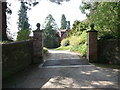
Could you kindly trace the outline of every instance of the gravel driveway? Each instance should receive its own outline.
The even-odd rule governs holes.
[[[116,69],[109,69],[97,67],[91,64],[90,64],[86,61],[85,60],[84,64],[76,64],[72,65],[68,64],[64,65],[62,64],[58,65],[54,64],[50,65],[32,65],[24,70],[12,76],[12,77],[5,80],[3,80],[3,88],[41,88],[86,88],[108,88],[120,89],[119,86],[120,83],[118,82],[120,79],[119,80],[118,70]],[[83,60],[79,56],[74,53],[67,51],[63,51],[49,50],[50,53],[49,53],[48,57],[45,58],[45,62],[48,61],[52,60],[52,62],[59,60],[62,60],[59,62],[66,60]],[[67,61],[66,62],[67,64]]]

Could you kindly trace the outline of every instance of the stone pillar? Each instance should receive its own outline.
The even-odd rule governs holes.
[[[34,38],[33,43],[34,57],[33,63],[43,63],[43,41],[42,36],[43,32],[44,31],[40,30],[40,23],[37,23],[36,27],[37,25],[37,29],[34,31],[33,32],[33,40]]]
[[[87,31],[87,58],[89,61],[89,62],[93,63],[97,62],[98,57],[98,53],[97,42],[97,32],[99,31],[94,30],[94,24],[92,24],[90,25],[91,29],[92,30]]]

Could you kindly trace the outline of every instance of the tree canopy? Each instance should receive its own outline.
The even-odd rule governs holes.
[[[28,6],[27,8],[26,3],[22,2],[21,1],[20,11],[19,9],[18,16],[19,16],[18,21],[19,19],[18,24],[18,28],[19,32],[18,30],[17,40],[19,41],[29,39],[30,31],[30,25],[28,21],[27,10],[28,12]]]
[[[18,24],[18,30],[20,31],[25,29],[29,29],[30,24],[28,22],[27,9],[29,8],[24,4],[26,3],[22,2],[21,3],[20,9],[18,13],[19,18],[18,21],[19,19]]]
[[[120,3],[118,2],[101,2],[97,3],[99,2],[96,2],[92,3],[83,3],[82,7],[81,5],[80,8],[84,14],[85,13],[87,15],[90,22],[90,23],[94,23],[96,27],[99,31],[101,35],[105,34],[103,35],[107,34],[107,36],[110,36],[115,38],[119,38],[120,36],[119,27],[120,29],[120,15],[119,17],[120,9]],[[85,10],[89,10],[90,13],[86,13],[88,12]]]
[[[59,43],[57,35],[57,25],[52,15],[50,14],[46,17],[44,27],[45,29],[43,31],[44,33],[43,37],[44,41],[43,39],[44,43],[44,47],[52,48],[60,46],[59,45]]]
[[[50,14],[45,18],[44,27],[45,28],[49,28],[50,27],[55,30],[55,29],[59,28],[58,27],[55,21],[55,20],[51,14]]]
[[[59,29],[66,29],[67,23],[66,18],[64,14],[62,14],[61,21],[61,28]]]

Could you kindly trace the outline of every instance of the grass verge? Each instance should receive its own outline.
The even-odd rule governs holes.
[[[57,48],[55,49],[57,50],[70,50],[72,46],[61,46]]]

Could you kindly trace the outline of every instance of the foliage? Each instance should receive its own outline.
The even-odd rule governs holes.
[[[72,36],[69,38],[70,44],[70,45],[74,46],[78,46],[80,43],[80,38],[77,36]]]
[[[83,31],[81,35],[79,36],[71,36],[69,40],[70,40],[70,45],[74,46],[71,48],[71,51],[76,51],[80,53],[84,56],[86,56],[86,50],[87,46],[86,48],[87,35],[86,31]]]
[[[70,50],[70,51],[74,51],[78,52],[82,54],[82,56],[86,56],[86,42],[85,44],[81,44],[77,46],[73,46]]]
[[[44,28],[49,28],[49,27],[55,30],[59,28],[58,27],[55,21],[55,20],[51,14],[49,14],[46,18],[44,24]]]
[[[55,49],[57,50],[69,50],[73,47],[71,46],[61,46],[57,48]]]
[[[17,41],[20,41],[30,39],[29,34],[30,34],[30,30],[26,29],[24,30],[22,30],[18,32]]]
[[[86,43],[87,39],[86,41],[87,37],[86,29],[87,31],[89,28],[89,22],[87,19],[81,22],[79,21],[78,20],[74,21],[72,29],[68,34],[69,34],[68,38],[62,40],[61,45],[62,46],[57,49],[60,50],[64,50],[65,49],[66,50],[75,51],[80,53],[84,56],[86,56],[86,47],[87,49]],[[69,46],[65,46],[68,44]],[[69,44],[68,43],[69,40]]]
[[[68,36],[80,36],[83,30],[84,31],[88,29],[89,29],[89,21],[87,19],[81,22],[77,20],[75,21],[74,22],[72,28],[72,29],[68,34]]]
[[[45,47],[43,47],[43,53],[46,54],[48,53],[48,49]]]
[[[87,49],[86,43],[87,39],[86,41],[87,37],[87,35],[86,31],[81,31],[81,35],[79,36],[71,36],[67,38],[62,40],[61,45],[58,49],[57,47],[57,50],[67,50],[74,51],[78,52],[82,54],[82,56],[86,56],[86,47]],[[66,42],[67,44],[69,40],[69,45],[66,46]]]
[[[61,28],[59,29],[66,29],[67,23],[66,18],[64,14],[62,14],[61,21]]]
[[[51,2],[55,3],[59,5],[61,5],[63,1],[66,1],[67,2],[71,0],[48,0]]]
[[[96,2],[92,3],[83,3],[83,6],[81,6],[81,9],[85,14],[87,9],[88,10],[90,11],[89,16],[88,18],[90,22],[95,24],[96,27],[99,32],[99,36],[100,38],[103,34],[105,36],[104,34],[112,36],[111,38],[120,38],[120,34],[119,30],[120,26],[119,27],[120,23],[120,19],[119,15],[120,11],[120,3],[118,2],[101,2],[97,3],[99,2]],[[85,7],[90,6],[87,8]],[[109,34],[106,34],[107,33]]]
[[[68,38],[66,38],[61,41],[61,46],[68,46],[70,43]]]
[[[23,1],[22,3],[21,1],[21,6],[19,12],[18,13],[19,19],[18,26],[18,30],[21,30],[19,31],[26,29],[28,29],[30,25],[28,22],[27,10],[28,8]]]
[[[8,0],[7,4],[6,6],[6,2],[4,2],[2,3],[4,8],[2,9],[4,9],[3,12],[6,13],[7,11],[7,17],[10,18],[12,16],[10,16],[12,13],[11,5],[12,5]],[[31,0],[25,1],[27,0],[22,0],[22,2],[24,2],[26,4],[26,8],[27,10],[31,10],[31,6],[32,7],[36,6],[39,2],[33,1],[35,0]],[[2,40],[10,40],[12,38],[7,38],[7,33],[8,33],[7,29],[3,29],[2,34]],[[8,23],[10,24],[10,21],[8,19],[7,22]],[[8,29],[10,28],[8,27],[7,27]],[[21,3],[21,0],[19,0],[20,1]],[[4,17],[6,16],[5,14]],[[11,37],[13,36],[8,36]],[[6,8],[7,6],[7,10]],[[3,19],[5,20],[7,19]],[[7,21],[3,21],[5,22]],[[23,14],[24,14],[24,13],[23,12]],[[9,15],[9,16],[8,17],[8,15]],[[6,23],[5,24],[6,26]]]
[[[19,12],[18,11],[19,20],[18,25],[19,33],[18,31],[17,41],[19,41],[29,39],[30,31],[30,27],[29,29],[30,25],[28,22],[28,18],[27,13],[28,8],[24,2],[21,2],[21,6]]]
[[[45,28],[43,32],[44,33],[43,37],[44,41],[43,39],[44,43],[44,46],[48,48],[54,48],[59,46],[59,43],[58,38],[56,32],[56,28],[57,24],[56,24],[54,19],[50,13],[46,18],[45,21]]]

